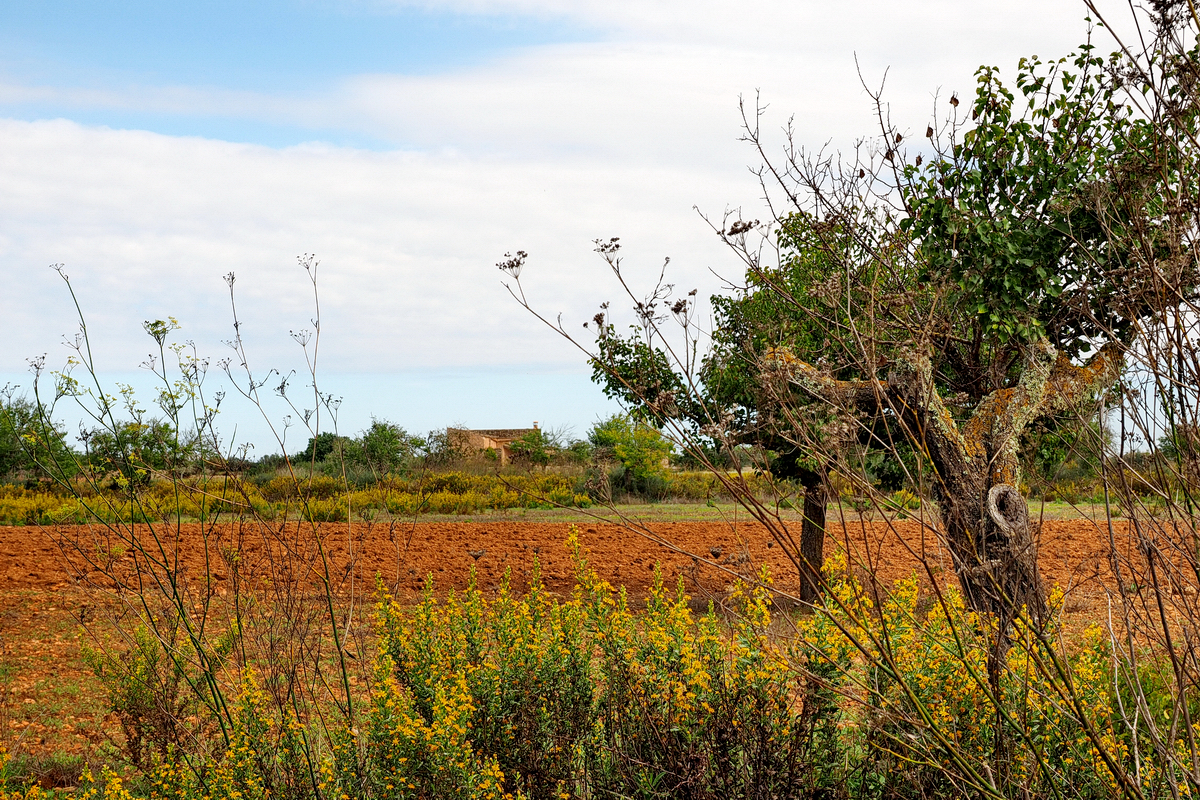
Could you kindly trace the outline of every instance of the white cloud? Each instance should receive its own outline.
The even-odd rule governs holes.
[[[734,275],[736,268],[692,210],[694,204],[718,216],[727,205],[745,205],[755,217],[758,189],[744,167],[756,157],[738,138],[737,96],[761,88],[771,107],[768,128],[775,131],[794,112],[802,144],[846,146],[871,130],[871,109],[855,72],[854,52],[873,83],[892,65],[887,94],[900,126],[918,130],[928,120],[933,90],[970,92],[971,72],[981,62],[1011,65],[1020,54],[1061,54],[1082,37],[1082,5],[1062,3],[681,3],[466,0],[430,5],[464,12],[568,16],[608,32],[607,41],[526,48],[480,67],[430,76],[364,75],[302,95],[281,96],[191,86],[77,90],[71,87],[0,85],[0,101],[56,103],[68,109],[107,109],[234,117],[319,130],[347,130],[397,144],[396,152],[370,152],[315,144],[282,149],[85,126],[67,121],[0,121],[0,276],[7,290],[0,296],[0,369],[20,369],[23,357],[46,350],[71,326],[68,301],[46,263],[65,262],[113,369],[130,369],[147,352],[139,321],[173,314],[217,356],[229,329],[222,273],[236,271],[246,334],[268,361],[283,358],[292,346],[285,335],[311,317],[309,295],[293,256],[312,251],[321,257],[327,364],[339,370],[380,371],[446,365],[579,364],[579,357],[542,329],[506,297],[493,264],[505,250],[526,249],[534,256],[524,277],[541,309],[566,312],[573,325],[617,293],[588,242],[597,236],[622,236],[631,267],[656,268],[664,255],[672,256],[677,283],[709,290],[718,285],[707,268]]]
[[[689,204],[693,199],[726,196],[736,191],[732,176],[693,171],[469,158],[464,156],[369,152],[310,146],[282,150],[152,134],[89,128],[65,121],[0,123],[0,167],[9,189],[0,198],[0,217],[6,221],[0,252],[7,287],[0,319],[6,369],[71,329],[67,296],[45,264],[63,261],[74,280],[97,339],[114,349],[108,368],[129,368],[147,352],[139,321],[174,314],[190,334],[213,345],[230,332],[222,274],[235,270],[248,337],[274,357],[287,342],[286,331],[303,326],[310,317],[310,293],[292,256],[311,251],[320,255],[327,361],[336,369],[370,371],[442,365],[552,363],[578,359],[536,326],[504,293],[494,263],[506,249],[527,248],[534,256],[525,278],[545,310],[566,309],[580,321],[590,316],[594,302],[613,293],[588,242],[600,235],[622,234],[655,260],[665,250],[674,254],[682,274],[699,276],[719,253],[705,238]]]
[[[848,49],[883,55],[903,54],[902,62],[939,55],[958,57],[995,42],[1057,43],[1064,26],[1078,27],[1087,10],[1082,2],[1037,3],[1026,0],[998,4],[989,0],[927,0],[921,3],[883,2],[876,0],[846,0],[842,2],[753,0],[732,4],[718,0],[431,0],[375,0],[378,7],[417,8],[475,14],[534,16],[563,19],[587,25],[616,37],[681,42],[703,42],[722,46],[777,51],[830,51],[840,53]],[[912,48],[929,46],[925,53],[914,53]]]

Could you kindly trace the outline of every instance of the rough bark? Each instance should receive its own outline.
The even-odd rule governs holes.
[[[813,604],[819,600],[821,593],[821,578],[824,561],[824,548],[828,491],[827,471],[805,470],[801,475],[801,482],[805,489],[805,496],[800,544],[801,577],[800,600]]]
[[[1038,570],[1036,544],[1034,540],[1027,505],[1018,488],[1007,484],[995,484],[989,490],[987,498],[988,523],[999,536],[994,536],[998,545],[1007,548],[1001,555],[1003,597],[1011,598],[1015,607],[1026,606],[1039,622],[1044,612],[1044,593]]]
[[[934,470],[933,492],[941,511],[942,532],[967,602],[974,611],[999,615],[1007,623],[1024,606],[1035,619],[1044,618],[1044,598],[1026,503],[1020,494],[1018,450],[1022,434],[1033,420],[1080,403],[1088,393],[1114,380],[1121,365],[1120,344],[1110,343],[1083,366],[1076,366],[1044,340],[1030,346],[1023,371],[1014,386],[998,389],[983,399],[963,426],[956,423],[936,389],[931,361],[925,352],[908,353],[895,363],[886,380],[838,381],[778,350],[769,354],[776,367],[787,371],[790,381],[804,392],[843,410],[870,414],[891,413],[901,421],[910,440],[925,453]]]

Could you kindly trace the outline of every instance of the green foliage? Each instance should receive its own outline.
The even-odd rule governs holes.
[[[457,446],[457,442],[450,436],[446,427],[429,432],[424,440],[423,451],[423,465],[428,468],[445,470],[463,459],[466,454],[460,451]]]
[[[846,219],[823,220],[797,210],[782,219],[776,233],[780,256],[777,265],[760,264],[747,271],[745,286],[732,295],[711,297],[715,320],[711,352],[706,356],[700,376],[710,415],[718,408],[729,414],[736,439],[757,444],[777,454],[771,469],[781,477],[796,478],[805,472],[822,471],[824,458],[811,447],[799,446],[795,442],[821,442],[830,416],[809,398],[771,391],[763,366],[769,351],[781,348],[804,362],[838,364],[837,378],[850,379],[864,377],[851,352],[855,343],[844,335],[853,326],[862,326],[856,311],[872,292],[901,293],[911,288],[911,277],[891,263],[888,270],[871,254],[886,250],[886,233],[865,222],[858,230]],[[791,407],[781,414],[781,404]]]
[[[327,461],[332,457],[339,462],[345,457],[346,446],[349,440],[334,433],[326,431],[318,433],[315,437],[310,437],[305,449],[296,455],[295,459],[298,464],[321,463]]]
[[[83,655],[108,692],[110,705],[121,726],[125,755],[134,767],[147,771],[170,760],[172,753],[197,732],[195,725],[205,691],[196,691],[196,686],[217,671],[231,653],[235,639],[231,632],[215,641],[206,654],[211,672],[205,677],[191,660],[191,645],[187,631],[179,620],[158,619],[138,626],[129,633],[129,647],[119,654],[90,648]]]
[[[691,448],[752,441],[777,454],[772,468],[783,478],[817,470],[845,449],[847,436],[856,435],[858,445],[888,455],[871,477],[891,491],[902,487],[899,465],[917,466],[911,435],[894,425],[888,436],[861,418],[846,429],[832,412],[841,404],[789,386],[780,364],[804,362],[831,379],[885,381],[893,366],[911,366],[915,353],[929,356],[934,386],[958,424],[973,413],[982,399],[1015,385],[1030,362],[1031,345],[1045,341],[1076,361],[1107,342],[1128,343],[1137,328],[1200,287],[1200,272],[1193,257],[1195,134],[1200,107],[1194,101],[1194,49],[1168,56],[1174,40],[1162,39],[1142,74],[1119,58],[1103,59],[1087,44],[1074,56],[1046,63],[1034,58],[1021,60],[1015,86],[1006,86],[992,66],[979,69],[973,102],[925,134],[931,139],[918,155],[905,155],[900,131],[885,132],[876,171],[837,169],[835,160],[811,154],[778,171],[791,204],[774,222],[780,260],[768,264],[745,238],[759,226],[739,221],[721,235],[748,264],[744,289],[712,298],[715,320],[711,348],[697,372],[694,357],[669,344],[656,326],[658,305],[676,309],[668,292],[634,305],[641,324],[624,337],[601,315],[593,371],[608,392],[652,420],[677,422]],[[1062,444],[1043,426],[1047,441],[1033,444],[1040,469],[1051,470]],[[1162,106],[1152,119],[1134,108],[1151,96]],[[1141,97],[1134,86],[1151,74],[1159,84]],[[616,243],[604,243],[599,250],[617,270]]]
[[[127,653],[93,658],[110,689],[114,708],[139,745],[152,796],[164,800],[367,799],[453,797],[801,798],[1114,797],[1136,783],[1145,797],[1166,796],[1190,768],[1185,732],[1163,737],[1171,722],[1174,673],[1169,662],[1146,657],[1132,671],[1097,627],[1075,637],[1058,630],[1062,593],[1051,593],[1052,616],[1043,630],[1017,619],[998,678],[989,677],[995,623],[968,610],[954,589],[930,592],[914,577],[887,587],[860,584],[839,555],[827,560],[828,602],[789,621],[783,636],[773,619],[769,574],[733,588],[733,618],[694,614],[682,589],[665,588],[659,573],[644,610],[634,612],[624,595],[596,577],[574,535],[570,537],[578,585],[568,599],[545,592],[536,564],[526,593],[516,594],[507,580],[493,598],[473,585],[439,599],[430,583],[420,603],[406,607],[379,591],[369,698],[357,716],[303,724],[258,689],[253,671],[242,671],[237,697],[228,697],[224,738],[214,743],[215,727],[198,723],[214,710],[179,704],[180,647],[140,630]],[[83,797],[132,800],[119,783],[108,777],[83,789]],[[1135,730],[1121,721],[1119,709],[1143,707]],[[189,737],[156,729],[189,720]]]
[[[1100,464],[1109,443],[1110,433],[1096,420],[1080,420],[1069,417],[1051,417],[1040,420],[1026,431],[1022,443],[1022,454],[1031,483],[1036,482],[1043,486],[1073,482],[1090,482],[1100,479]]]
[[[352,476],[357,472],[365,472],[373,481],[393,472],[403,472],[414,467],[426,443],[424,439],[413,436],[400,426],[387,421],[373,418],[370,426],[355,438],[344,437],[329,431],[321,432],[309,439],[305,448],[290,459],[295,466],[315,465],[330,476],[341,476],[344,472]],[[266,456],[260,462],[265,469],[282,468],[285,460],[278,456]]]
[[[510,446],[514,460],[543,468],[550,463],[558,448],[554,442],[539,428],[534,428],[512,442]]]
[[[377,663],[377,698],[369,729],[338,751],[339,789],[352,796],[444,796],[469,786],[468,777],[502,776],[505,789],[533,798],[572,796],[689,797],[796,797],[802,726],[795,724],[792,699],[797,679],[773,649],[765,649],[766,594],[747,593],[736,599],[748,616],[731,639],[714,613],[696,620],[683,593],[666,591],[660,577],[645,613],[634,614],[623,598],[594,575],[572,536],[579,587],[566,603],[544,593],[536,567],[526,595],[512,595],[507,581],[494,601],[487,599],[473,586],[438,603],[430,587],[420,605],[406,609],[385,596],[378,609],[381,655]],[[365,786],[356,782],[352,765],[343,755],[366,750]]]
[[[1177,464],[1195,465],[1200,458],[1200,426],[1183,423],[1176,423],[1167,434],[1161,437],[1158,443],[1159,452],[1168,460]]]
[[[831,603],[803,622],[795,655],[814,669],[837,675],[833,683],[851,692],[865,691],[861,707],[840,702],[835,750],[847,754],[865,753],[872,762],[869,781],[854,775],[855,782],[871,786],[873,796],[895,793],[941,797],[992,793],[1000,776],[999,796],[1107,797],[1118,794],[1133,759],[1110,687],[1114,659],[1100,628],[1090,628],[1082,642],[1065,653],[1054,636],[1059,620],[1051,620],[1046,631],[1035,631],[1021,620],[999,676],[998,695],[989,682],[992,622],[967,610],[957,590],[925,597],[916,578],[900,581],[877,601],[870,590],[846,575],[840,557],[829,566]],[[1055,610],[1061,603],[1061,591],[1050,596]]]
[[[304,519],[312,521],[344,521],[363,512],[385,512],[401,516],[425,514],[468,514],[518,508],[589,507],[593,501],[577,477],[549,472],[507,476],[454,472],[418,474],[410,479],[391,477],[361,489],[348,488],[340,479],[320,474],[301,479],[281,474],[259,485],[230,478],[191,478],[150,483],[74,497],[61,493],[29,490],[12,486],[0,486],[0,524],[40,524],[131,521],[249,519]],[[681,496],[703,499],[713,493],[694,486],[695,479],[681,479],[677,487]],[[82,492],[87,486],[74,487]]]
[[[6,388],[0,395],[0,479],[12,480],[20,476],[27,478],[49,478],[68,479],[78,472],[78,458],[66,443],[66,433],[62,428],[44,419],[38,412],[38,406],[27,398],[13,396]]]
[[[590,442],[583,440],[576,440],[569,443],[564,451],[570,461],[581,465],[590,463],[593,456],[593,447]]]
[[[656,487],[662,492],[666,487],[667,470],[663,462],[671,455],[672,444],[663,437],[660,431],[645,421],[629,415],[615,415],[594,425],[588,437],[598,459],[609,457],[621,464],[623,471],[620,478],[627,491],[645,492]]]
[[[411,706],[425,723],[437,726],[440,708],[449,692],[465,695],[458,705],[469,710],[465,721],[473,752],[494,761],[507,778],[508,789],[524,791],[531,798],[554,798],[573,782],[577,749],[589,732],[593,688],[584,634],[585,616],[578,604],[562,604],[545,594],[536,570],[527,595],[514,597],[506,580],[494,601],[487,601],[472,583],[462,595],[452,593],[443,604],[434,600],[431,584],[421,604],[410,610],[385,599],[380,608],[382,666],[390,669],[382,682],[393,687],[390,694],[411,697]]]
[[[1171,125],[1186,129],[1194,123],[1195,106],[1173,111],[1170,126],[1154,123],[1134,114],[1109,64],[1086,45],[1078,55],[1046,63],[1034,58],[1021,60],[1016,84],[1020,97],[1002,83],[993,67],[979,69],[971,127],[949,153],[921,166],[905,165],[907,213],[900,226],[916,238],[926,268],[921,278],[934,284],[951,283],[950,308],[1002,345],[1036,340],[1044,336],[1071,357],[1087,352],[1099,338],[1128,339],[1135,321],[1152,313],[1163,301],[1153,296],[1136,266],[1145,259],[1161,263],[1171,259],[1188,212],[1174,190],[1192,168]],[[1161,64],[1167,82],[1191,81],[1186,66]],[[1176,276],[1194,286],[1196,275]]]
[[[129,483],[143,485],[149,483],[156,473],[184,469],[190,466],[195,454],[195,442],[184,439],[172,425],[162,420],[144,419],[119,422],[112,426],[95,429],[86,437],[87,458],[91,469],[103,474],[110,473]]]
[[[665,419],[700,419],[703,415],[703,408],[695,403],[684,376],[676,371],[668,354],[644,339],[644,331],[632,326],[630,335],[624,337],[617,335],[614,325],[604,323],[602,316],[597,315],[599,355],[591,360],[593,382],[601,386],[608,397],[616,399],[629,406],[643,410],[645,414],[660,422]]]
[[[707,353],[682,356],[670,349],[655,321],[654,304],[639,303],[634,311],[645,321],[622,336],[603,316],[597,315],[597,355],[592,359],[593,381],[634,411],[634,415],[660,425],[672,421],[688,432],[688,451],[692,458],[703,453],[711,463],[731,463],[736,445],[753,445],[782,454],[779,464],[792,478],[802,470],[819,470],[821,460],[795,445],[795,431],[780,430],[777,422],[767,423],[777,411],[778,400],[765,387],[761,362],[770,349],[783,347],[804,360],[830,356],[828,349],[842,346],[836,332],[845,329],[846,304],[839,301],[837,279],[845,270],[845,260],[858,264],[872,264],[864,255],[869,245],[857,242],[850,230],[797,212],[782,219],[777,238],[782,258],[777,266],[758,265],[746,272],[746,286],[732,294],[710,297],[715,323]],[[689,295],[670,306],[677,319],[687,314],[693,301]],[[805,423],[815,431],[828,419],[809,410]],[[713,422],[722,419],[723,432],[714,436]],[[615,245],[600,248],[607,256],[615,253]]]
[[[418,437],[412,436],[403,428],[390,422],[373,418],[371,426],[358,437],[347,444],[347,460],[352,464],[366,467],[376,476],[382,476],[394,472],[401,472],[412,467],[420,449],[424,446],[424,441]]]

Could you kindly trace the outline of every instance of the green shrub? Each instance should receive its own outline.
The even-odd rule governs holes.
[[[385,598],[379,607],[380,646],[392,671],[387,677],[407,696],[420,717],[434,725],[448,693],[461,695],[460,705],[471,708],[466,721],[471,751],[493,761],[507,778],[508,789],[525,791],[532,798],[557,797],[574,780],[576,749],[590,730],[593,685],[584,613],[578,603],[561,604],[543,593],[536,568],[528,595],[515,598],[506,578],[495,601],[486,601],[472,583],[463,594],[452,593],[443,604],[436,601],[430,584],[420,605],[408,610]]]
[[[345,499],[308,499],[301,508],[301,520],[312,522],[344,522],[348,520],[348,508]]]
[[[645,614],[634,614],[620,594],[594,576],[572,536],[579,586],[571,600],[562,602],[544,592],[536,565],[527,595],[515,597],[506,578],[496,599],[489,602],[473,585],[439,603],[429,585],[420,605],[407,609],[385,596],[379,605],[382,690],[369,731],[361,735],[373,766],[384,755],[389,768],[371,784],[404,780],[433,792],[428,765],[430,755],[413,750],[414,731],[461,726],[467,739],[446,745],[477,773],[502,774],[506,789],[535,798],[557,798],[568,792],[605,796],[676,796],[690,785],[722,797],[789,797],[801,768],[802,727],[794,723],[793,700],[800,683],[780,651],[765,645],[764,631],[769,619],[766,592],[743,593],[738,601],[747,615],[731,639],[714,613],[695,619],[682,592],[667,592],[659,577]],[[447,705],[471,711],[444,723]]]
[[[84,510],[74,498],[65,498],[55,494],[30,491],[22,488],[7,486],[0,488],[0,525],[45,525],[67,522],[83,521]]]

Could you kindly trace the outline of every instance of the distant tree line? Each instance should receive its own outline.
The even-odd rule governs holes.
[[[510,444],[511,463],[502,466],[495,451],[465,449],[442,428],[420,436],[389,420],[374,418],[369,426],[351,437],[326,430],[310,437],[304,447],[291,454],[267,454],[255,459],[221,454],[197,435],[181,432],[166,421],[146,416],[82,430],[73,438],[62,425],[44,422],[35,403],[10,391],[0,396],[0,483],[35,486],[49,482],[46,466],[53,462],[56,475],[70,478],[84,471],[108,476],[110,482],[148,483],[157,478],[209,471],[237,473],[251,479],[267,480],[282,471],[338,476],[355,485],[371,484],[389,475],[406,476],[421,470],[516,471],[565,470],[589,473],[592,479],[608,484],[613,492],[651,496],[664,495],[668,470],[693,466],[679,457],[657,428],[640,418],[620,413],[595,422],[584,439],[573,436],[569,428],[534,428]]]
[[[376,418],[353,437],[325,431],[309,438],[304,448],[289,454],[267,454],[255,459],[219,454],[195,435],[180,434],[167,422],[154,418],[130,419],[70,436],[63,426],[42,423],[33,402],[10,392],[0,396],[0,482],[34,487],[48,482],[46,471],[38,466],[53,463],[60,476],[76,476],[81,470],[108,475],[110,481],[145,483],[168,474],[187,475],[203,471],[232,472],[254,480],[267,480],[284,470],[341,477],[354,485],[369,485],[389,475],[409,476],[418,471],[466,470],[471,472],[552,470],[582,472],[592,487],[602,493],[660,499],[668,496],[671,471],[705,469],[697,455],[675,449],[658,428],[638,414],[616,414],[594,423],[584,438],[575,437],[568,428],[534,428],[510,444],[511,463],[502,466],[497,452],[465,449],[441,428],[420,436],[391,421]],[[1056,478],[1084,484],[1101,469],[1097,460],[1077,457],[1069,433],[1046,431],[1029,450],[1032,472],[1050,486]],[[776,478],[793,478],[792,452],[745,445],[741,451],[715,448],[704,459],[731,471],[741,464],[769,464]],[[868,477],[879,489],[890,492],[906,487],[906,464],[891,458],[867,457]],[[1163,441],[1163,452],[1172,452],[1173,442]]]

